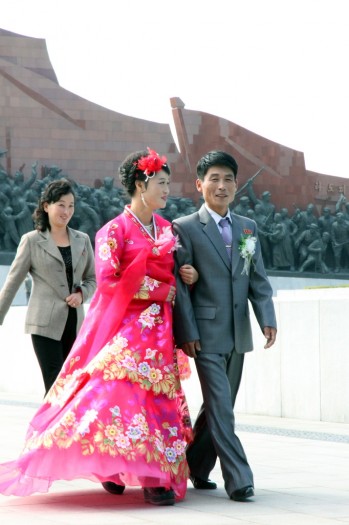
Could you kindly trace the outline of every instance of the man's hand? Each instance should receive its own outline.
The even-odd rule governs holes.
[[[276,334],[277,332],[276,328],[266,326],[268,327],[264,327],[263,332],[267,340],[267,342],[264,347],[266,349],[270,348],[275,342],[276,338]]]
[[[183,343],[182,347],[181,347],[184,353],[189,357],[196,358],[197,356],[197,351],[198,353],[201,349],[200,341],[196,340],[191,342]]]

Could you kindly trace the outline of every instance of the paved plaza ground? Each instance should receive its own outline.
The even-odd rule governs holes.
[[[332,525],[349,524],[349,425],[243,415],[237,414],[238,434],[243,443],[255,476],[255,498],[248,503],[240,503],[229,500],[224,490],[219,465],[212,473],[211,478],[219,484],[216,491],[196,491],[189,481],[186,499],[171,507],[155,507],[144,502],[142,490],[138,488],[127,488],[123,496],[114,496],[105,492],[100,485],[83,480],[55,482],[48,494],[39,494],[24,498],[0,496],[0,525],[147,525],[151,524],[168,525]],[[39,402],[38,398],[0,393],[0,462],[14,459],[20,451],[27,424]]]

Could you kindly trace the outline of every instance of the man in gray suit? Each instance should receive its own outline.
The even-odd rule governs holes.
[[[176,269],[185,264],[192,264],[199,272],[199,279],[190,290],[178,277],[174,314],[174,332],[176,343],[189,356],[194,358],[203,395],[203,404],[194,426],[194,440],[187,450],[190,478],[195,488],[204,489],[216,489],[216,484],[207,478],[219,457],[227,495],[235,501],[245,501],[254,495],[253,475],[240,440],[235,433],[234,414],[234,405],[241,379],[245,353],[253,350],[252,333],[249,315],[248,299],[252,306],[258,322],[267,340],[265,348],[269,348],[274,344],[276,336],[276,322],[271,289],[263,264],[256,223],[252,220],[230,212],[229,204],[233,202],[237,188],[237,163],[231,155],[221,151],[211,151],[202,157],[197,164],[197,188],[204,198],[204,203],[199,211],[174,221],[173,226],[181,244],[176,253]]]

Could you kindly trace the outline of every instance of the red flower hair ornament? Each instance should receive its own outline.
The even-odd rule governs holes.
[[[162,168],[167,162],[167,158],[164,156],[160,157],[158,153],[148,147],[148,155],[140,158],[136,164],[138,170],[143,171],[146,176],[146,182],[162,169]]]

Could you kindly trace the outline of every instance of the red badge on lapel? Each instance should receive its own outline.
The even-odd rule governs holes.
[[[252,230],[248,229],[244,229],[243,232],[245,235],[252,235],[253,231],[252,233]]]

